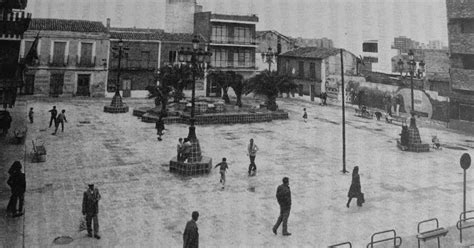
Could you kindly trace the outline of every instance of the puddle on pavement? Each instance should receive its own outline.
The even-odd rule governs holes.
[[[56,238],[55,238],[53,242],[54,244],[58,244],[60,245],[64,244],[68,244],[72,242],[73,242],[73,238],[72,238],[69,236],[61,236]]]

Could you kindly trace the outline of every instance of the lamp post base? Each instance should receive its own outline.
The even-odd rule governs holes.
[[[124,103],[123,104],[122,99],[119,93],[117,92],[116,92],[112,99],[112,101],[110,105],[108,106],[104,106],[104,112],[109,113],[126,113],[129,111],[129,107]]]

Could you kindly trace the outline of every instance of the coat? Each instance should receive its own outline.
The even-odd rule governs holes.
[[[94,188],[94,191],[92,192],[88,189],[89,190],[85,191],[83,195],[82,212],[88,215],[94,215],[98,214],[99,209],[98,206],[98,202],[101,198],[101,196],[97,188]]]
[[[16,172],[18,173],[11,174],[7,182],[7,183],[11,188],[11,192],[13,195],[17,195],[24,194],[26,189],[26,185],[25,174],[20,172]]]
[[[191,220],[187,222],[183,235],[183,248],[198,248],[199,246],[199,237],[198,228],[196,222],[193,220]]]
[[[278,202],[280,206],[280,210],[283,211],[287,211],[291,209],[291,192],[289,186],[283,184],[279,186],[278,185],[276,196]]]
[[[360,177],[358,174],[355,176],[353,176],[352,180],[348,194],[348,197],[352,198],[353,197],[359,197],[361,193],[361,186],[360,181]]]

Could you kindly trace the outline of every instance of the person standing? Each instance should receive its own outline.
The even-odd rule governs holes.
[[[88,237],[92,237],[92,233],[93,234],[91,225],[94,221],[93,226],[94,236],[96,239],[100,239],[100,236],[98,234],[99,230],[98,213],[99,212],[98,203],[101,198],[101,196],[98,189],[94,187],[94,184],[88,184],[88,189],[84,192],[83,196],[82,209],[82,213],[86,218],[86,223],[87,227]]]
[[[304,122],[307,122],[307,116],[308,118],[307,114],[306,109],[305,107],[303,110],[304,111],[303,118]]]
[[[11,195],[10,200],[7,207],[7,212],[11,213],[13,217],[18,217],[23,215],[24,195],[26,189],[26,185],[25,174],[21,172],[22,166],[19,161],[15,161],[10,168],[8,172],[10,176],[7,182],[11,189]],[[18,207],[18,211],[17,208],[17,202],[19,202]]]
[[[33,123],[34,121],[34,115],[33,108],[31,107],[28,114],[29,119],[30,123]]]
[[[199,246],[199,237],[198,228],[196,223],[200,214],[196,211],[192,211],[192,218],[191,220],[187,222],[183,235],[183,248],[198,248]]]
[[[247,155],[249,156],[251,165],[252,164],[255,164],[255,160],[257,152],[259,149],[257,145],[254,142],[253,138],[251,138],[247,149]]]
[[[178,139],[177,150],[177,161],[181,161],[181,155],[183,148],[183,139],[181,138]]]
[[[189,139],[190,138],[184,138],[184,142],[182,148],[181,158],[181,162],[184,162],[191,156],[192,144]]]
[[[51,113],[50,123],[49,124],[49,129],[52,126],[53,122],[56,123],[57,114],[58,114],[56,107],[57,106],[53,106],[52,110],[47,111]]]
[[[287,224],[291,208],[291,192],[289,186],[289,178],[285,176],[282,180],[283,184],[282,184],[277,188],[276,197],[278,202],[280,206],[280,214],[272,230],[275,235],[277,234],[277,230],[279,227],[282,222],[283,224],[283,228],[282,233],[284,236],[288,236],[292,234],[288,232]]]
[[[360,208],[362,206],[362,202],[359,200],[362,196],[360,180],[359,171],[359,167],[357,166],[356,165],[353,169],[352,176],[352,180],[348,194],[348,201],[346,205],[348,209],[352,198],[356,198],[358,199],[357,204]]]
[[[222,184],[222,189],[226,188],[225,187],[226,178],[225,174],[227,169],[229,168],[227,162],[226,163],[226,158],[224,157],[221,162],[216,165],[215,168],[220,167],[220,174],[221,176],[220,181]]]
[[[165,128],[164,124],[161,113],[159,117],[159,118],[156,123],[155,126],[155,127],[157,130],[158,140],[161,141],[162,141],[161,135],[162,137],[163,133],[163,132]]]
[[[60,124],[61,124],[62,132],[64,132],[64,122],[68,122],[67,121],[65,114],[65,110],[63,109],[59,115],[57,117],[55,121],[55,133],[54,131],[53,135],[56,135],[58,129]]]

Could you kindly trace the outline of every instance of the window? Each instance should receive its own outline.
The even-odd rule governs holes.
[[[363,52],[368,52],[377,53],[378,51],[378,44],[376,43],[363,43]]]
[[[459,118],[462,120],[470,121],[474,121],[474,106],[472,105],[468,105],[460,104],[459,107]]]
[[[220,26],[212,26],[212,30],[211,39],[213,42],[221,43],[225,43],[229,41],[228,40],[227,28],[228,27],[219,25]]]
[[[174,63],[178,61],[176,61],[177,55],[177,51],[169,51],[169,63]]]
[[[235,27],[234,30],[234,42],[237,43],[251,43],[251,37],[250,28],[246,27]]]
[[[228,54],[227,50],[218,49],[214,49],[212,52],[211,61],[212,66],[217,67],[227,67],[228,58]]]
[[[140,66],[140,68],[149,68],[150,62],[150,51],[141,51]]]
[[[316,64],[314,63],[310,63],[310,77],[313,79],[317,78],[316,77]]]
[[[304,63],[303,61],[299,61],[298,64],[298,75],[300,78],[304,78],[305,74],[304,76]]]
[[[463,68],[466,69],[474,69],[474,55],[462,55]]]
[[[81,45],[80,52],[80,64],[83,65],[91,65],[94,63],[93,58],[93,43],[87,43],[81,42],[80,47]]]
[[[24,51],[22,57],[25,58],[28,53],[29,52],[34,41],[24,41]]]
[[[250,67],[252,66],[251,59],[250,50],[238,50],[234,52],[234,58],[233,56],[234,61],[233,66],[236,67]]]
[[[474,33],[474,19],[465,19],[461,21],[461,32],[464,33]]]
[[[54,42],[53,45],[53,49],[52,60],[51,62],[55,65],[62,65],[66,64],[66,54],[65,56],[66,51],[66,47],[67,43],[65,42]]]

